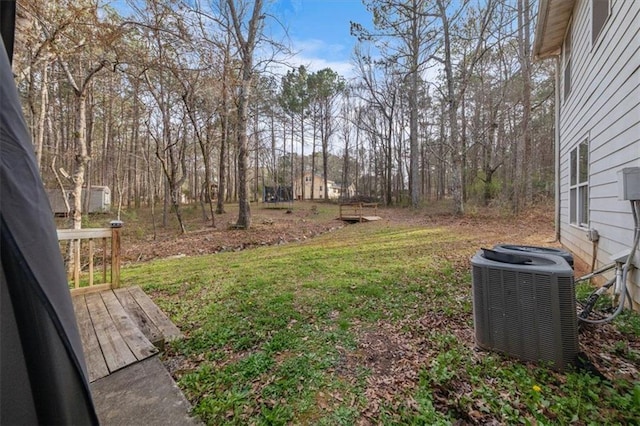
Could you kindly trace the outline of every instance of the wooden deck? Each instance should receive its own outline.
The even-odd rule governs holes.
[[[362,222],[367,222],[381,220],[381,217],[377,216],[378,203],[365,203],[360,202],[356,203],[342,203],[339,207],[339,220],[351,223]],[[365,212],[371,212],[374,214],[365,214]]]
[[[73,295],[72,299],[77,320],[88,370],[90,383],[129,365],[145,359],[157,353],[163,348],[164,342],[183,337],[180,331],[138,286],[83,294]]]
[[[367,222],[381,220],[382,218],[378,216],[358,216],[354,215],[352,216],[348,215],[344,215],[338,219],[347,222]]]

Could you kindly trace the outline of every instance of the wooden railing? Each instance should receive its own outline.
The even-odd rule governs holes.
[[[73,286],[70,292],[77,293],[96,291],[119,287],[120,279],[120,232],[122,223],[118,221],[113,221],[110,228],[62,229],[58,229],[58,241],[70,241],[70,256],[69,279]],[[95,261],[101,259],[101,264]],[[96,265],[100,270],[96,272]],[[106,274],[110,268],[110,275]]]

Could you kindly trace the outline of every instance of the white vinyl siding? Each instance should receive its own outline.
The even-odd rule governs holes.
[[[597,49],[593,49],[592,16],[592,0],[578,0],[573,11],[572,23],[570,95],[561,102],[559,127],[560,139],[560,231],[562,244],[587,263],[591,262],[593,246],[587,239],[584,228],[572,225],[571,188],[577,188],[571,184],[571,152],[588,136],[588,164],[589,168],[588,191],[588,226],[600,233],[597,256],[597,265],[609,264],[611,256],[629,248],[632,242],[633,219],[629,203],[617,199],[617,172],[625,167],[640,167],[640,1],[615,0],[610,2],[609,15],[600,31]],[[640,285],[631,290],[635,304],[640,304]],[[634,274],[635,283],[640,282],[640,274]],[[560,65],[564,67],[565,61],[561,57]],[[635,260],[640,264],[640,253]],[[574,222],[583,222],[576,216]]]
[[[571,23],[568,27],[563,45],[563,100],[567,100],[571,91],[571,69],[572,47],[572,26]]]

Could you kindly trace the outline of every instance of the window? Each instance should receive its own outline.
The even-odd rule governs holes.
[[[610,0],[592,0],[592,45],[595,45],[599,35],[607,20],[610,14]]]
[[[588,141],[586,139],[570,152],[570,198],[569,202],[570,212],[570,223],[582,227],[589,227],[589,149]]]
[[[563,50],[563,60],[564,62],[563,79],[564,100],[566,101],[570,93],[571,89],[571,66],[572,44],[572,25],[570,24],[567,30],[564,43]]]

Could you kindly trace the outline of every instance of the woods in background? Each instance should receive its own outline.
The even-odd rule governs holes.
[[[550,64],[532,63],[531,46],[535,5],[532,0],[489,0],[467,1],[433,0],[364,0],[374,19],[371,27],[353,21],[350,28],[357,42],[353,54],[354,75],[340,76],[330,68],[314,71],[301,66],[281,68],[288,55],[287,41],[267,38],[265,28],[280,25],[263,1],[225,0],[182,2],[171,0],[130,0],[117,9],[97,0],[62,0],[54,2],[19,0],[14,70],[43,179],[47,188],[68,188],[77,194],[70,208],[77,228],[81,224],[83,186],[102,185],[111,187],[116,208],[162,206],[162,224],[174,213],[184,233],[180,210],[184,203],[200,203],[204,220],[215,226],[214,213],[224,211],[224,203],[240,203],[239,227],[251,227],[250,201],[260,199],[263,186],[300,188],[302,199],[330,199],[329,184],[355,188],[355,196],[379,199],[387,205],[411,205],[452,197],[455,213],[463,213],[468,200],[485,205],[493,203],[518,211],[553,192],[554,167],[553,146],[554,74]],[[322,193],[305,194],[305,175],[322,178]]]

